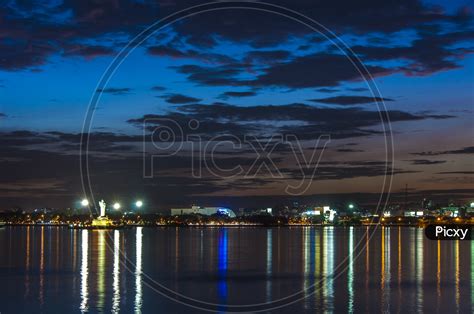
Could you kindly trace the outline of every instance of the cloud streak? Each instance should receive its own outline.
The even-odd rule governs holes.
[[[393,101],[393,99],[377,97],[361,96],[356,96],[352,95],[350,96],[339,96],[323,98],[315,99],[310,99],[310,101],[327,104],[338,105],[350,105],[367,104],[383,102],[389,102]]]
[[[447,155],[451,155],[470,154],[474,154],[474,146],[467,146],[469,147],[464,147],[459,149],[442,151],[434,151],[422,152],[410,153],[413,155],[424,156],[428,156]]]

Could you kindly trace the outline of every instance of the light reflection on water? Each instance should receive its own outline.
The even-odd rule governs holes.
[[[89,249],[88,244],[88,230],[82,230],[81,235],[81,268],[80,272],[81,280],[81,295],[80,312],[84,312],[88,311],[88,253]]]
[[[354,227],[350,227],[349,235],[348,256],[349,256],[347,278],[347,286],[349,299],[348,304],[348,312],[353,313],[354,307],[354,292],[353,288],[354,280],[354,245]]]
[[[167,299],[150,289],[147,276],[184,295],[212,303],[223,303],[215,310],[226,311],[225,304],[245,304],[270,302],[306,289],[302,295],[305,299],[290,306],[282,308],[281,312],[312,312],[316,310],[333,312],[430,311],[442,313],[451,312],[472,312],[471,304],[474,297],[474,245],[468,242],[432,241],[425,238],[422,229],[408,228],[379,228],[370,239],[371,229],[365,227],[244,228],[218,228],[192,229],[168,228],[156,229],[139,227],[127,230],[73,230],[51,227],[8,227],[0,231],[0,250],[9,253],[0,255],[0,273],[3,283],[0,287],[0,313],[55,312],[154,312],[158,309],[164,312],[195,312],[196,310]]]
[[[136,250],[135,273],[135,297],[134,308],[136,313],[140,313],[142,305],[142,255],[143,251],[142,249],[143,227],[136,227]]]
[[[114,232],[114,251],[113,274],[113,290],[112,313],[118,313],[120,309],[120,260],[119,262],[120,254],[120,233],[117,229]]]
[[[266,256],[266,301],[268,302],[272,300],[271,287],[272,268],[273,250],[273,237],[272,233],[273,229],[269,228],[268,230],[267,228],[267,235]]]

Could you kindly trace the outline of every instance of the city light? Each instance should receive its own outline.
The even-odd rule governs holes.
[[[119,203],[115,203],[114,202],[113,207],[115,210],[118,210],[122,207],[121,206]]]
[[[310,210],[303,212],[302,215],[311,216],[317,216],[321,215],[321,211],[319,210]]]
[[[353,209],[354,207],[354,205],[352,204],[350,204],[348,205],[349,209]]]
[[[470,205],[471,208],[474,208],[474,202],[471,202]]]
[[[81,202],[81,205],[85,207],[89,205],[89,201],[87,199],[83,199]]]
[[[135,205],[137,208],[141,208],[143,206],[143,202],[141,200],[137,200],[139,201],[136,201]]]

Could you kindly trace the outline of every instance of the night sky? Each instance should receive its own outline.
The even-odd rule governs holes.
[[[88,155],[91,187],[95,198],[128,203],[140,197],[150,209],[166,209],[171,206],[198,203],[205,205],[250,206],[257,201],[271,206],[285,199],[313,198],[321,201],[331,196],[374,205],[382,188],[386,172],[393,173],[392,191],[395,203],[408,184],[411,196],[468,201],[474,194],[473,178],[474,130],[473,118],[474,38],[473,5],[468,1],[333,1],[295,0],[269,2],[304,14],[332,31],[319,33],[293,19],[271,11],[269,6],[223,8],[194,14],[157,30],[130,52],[103,87],[97,84],[118,53],[138,34],[152,24],[172,13],[204,2],[198,1],[72,1],[3,1],[0,10],[0,208],[73,207],[84,196],[81,181],[80,158],[81,135],[88,110],[91,116],[89,148],[81,153]],[[214,158],[193,159],[197,151],[196,138],[202,138],[201,145],[214,151]],[[294,196],[288,195],[287,186],[298,186],[303,179],[309,185]],[[352,62],[356,55],[374,79],[361,74]],[[296,141],[278,142],[279,136],[297,138],[302,155],[293,155]],[[256,144],[266,152],[271,149],[271,163],[264,158],[254,164],[263,154],[254,151]],[[387,159],[386,138],[393,144],[394,163]],[[144,158],[147,165],[153,160],[152,178],[144,177]],[[156,130],[172,130],[176,137],[159,136]],[[201,177],[192,174],[200,165]],[[98,100],[95,108],[89,108],[91,100]],[[320,155],[315,176],[310,178]],[[306,157],[306,166],[301,168],[302,156]],[[342,42],[353,54],[341,48]]]

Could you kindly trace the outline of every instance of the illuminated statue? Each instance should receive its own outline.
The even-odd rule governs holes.
[[[106,205],[105,201],[103,200],[102,199],[99,203],[100,211],[100,216],[98,217],[105,217]]]

